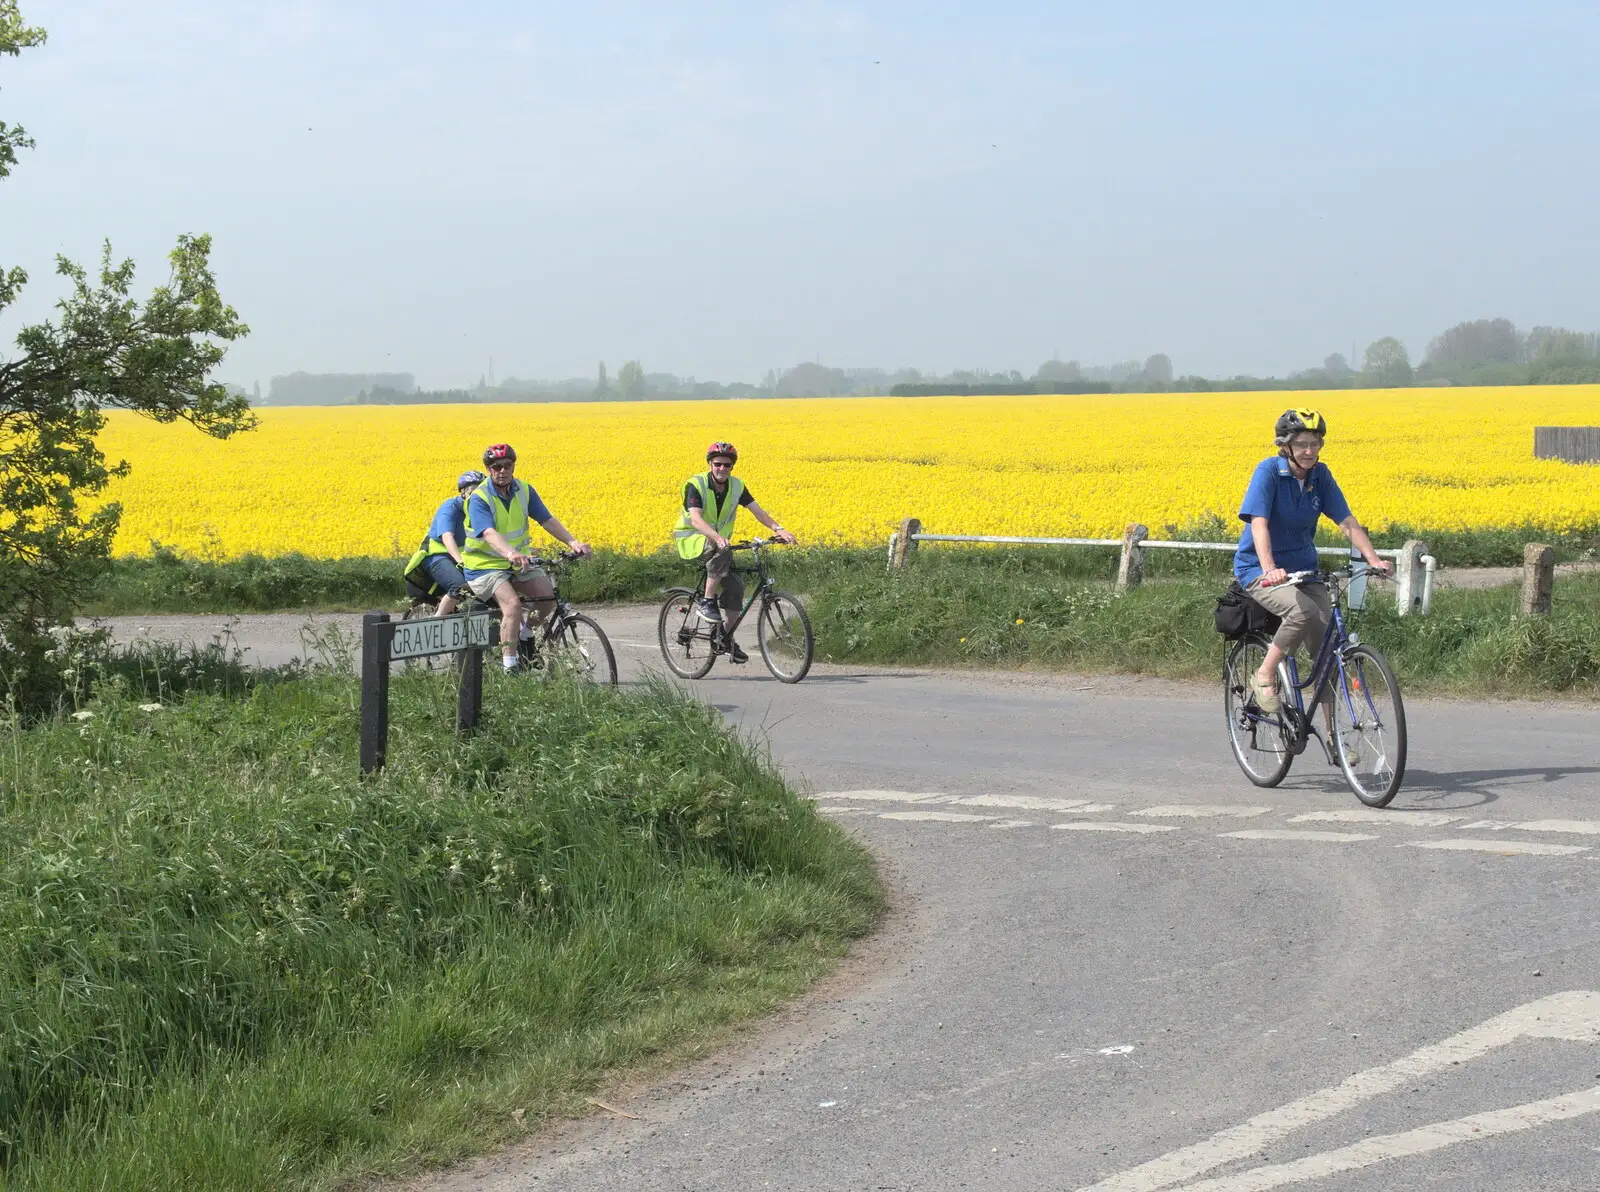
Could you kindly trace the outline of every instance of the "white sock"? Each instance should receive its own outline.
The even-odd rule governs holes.
[[[503,669],[508,670],[516,669],[519,664],[519,659],[514,655],[502,655],[502,663]]]

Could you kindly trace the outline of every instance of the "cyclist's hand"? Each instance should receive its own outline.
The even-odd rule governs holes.
[[[1385,576],[1389,576],[1393,574],[1393,564],[1390,560],[1384,559],[1380,559],[1369,564],[1369,569],[1377,572]]]
[[[530,557],[520,552],[514,552],[507,557],[514,571],[521,571],[528,567],[530,563]]]
[[[786,530],[779,529],[774,531],[773,536],[775,540],[781,543],[792,545],[796,544],[797,540],[794,534]]]
[[[585,557],[592,555],[593,551],[589,544],[579,541],[573,541],[568,544],[570,550],[577,555]]]
[[[1286,569],[1275,567],[1263,573],[1261,583],[1263,587],[1275,586],[1284,582],[1287,577]]]
[[[710,540],[718,551],[727,549],[730,544],[728,539],[720,535],[710,535]]]

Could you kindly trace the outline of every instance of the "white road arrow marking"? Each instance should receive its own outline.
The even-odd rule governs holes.
[[[1112,1176],[1077,1192],[1151,1192],[1175,1186],[1223,1165],[1245,1159],[1297,1129],[1321,1121],[1418,1078],[1482,1056],[1495,1049],[1525,1038],[1600,1043],[1600,992],[1572,991],[1553,995],[1500,1014],[1489,1021],[1385,1065],[1372,1068],[1194,1144]],[[1346,1164],[1369,1154],[1358,1166],[1484,1136],[1480,1118],[1491,1118],[1499,1134],[1600,1110],[1600,1088],[1376,1139],[1280,1166],[1268,1183],[1239,1182],[1275,1169],[1264,1168],[1187,1187],[1184,1192],[1251,1192],[1349,1169],[1346,1165],[1317,1170],[1304,1166],[1316,1160]],[[1392,1151],[1382,1154],[1361,1149],[1385,1141]],[[1281,1179],[1287,1168],[1301,1173]],[[1459,1137],[1464,1122],[1466,1137]]]

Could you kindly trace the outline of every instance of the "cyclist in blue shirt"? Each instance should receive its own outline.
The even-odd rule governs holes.
[[[462,551],[467,539],[465,513],[467,501],[472,491],[487,479],[485,472],[470,470],[458,477],[458,495],[443,502],[436,511],[421,545],[406,566],[407,580],[429,594],[442,593],[434,615],[450,615],[457,607],[454,593],[467,583],[461,567]]]
[[[1391,565],[1377,555],[1369,537],[1351,511],[1329,468],[1319,459],[1327,431],[1326,419],[1315,409],[1286,410],[1275,423],[1277,454],[1257,464],[1238,514],[1245,524],[1235,556],[1235,576],[1252,599],[1282,619],[1251,686],[1260,709],[1271,714],[1282,706],[1275,684],[1278,665],[1300,645],[1316,651],[1333,613],[1326,585],[1314,581],[1280,587],[1290,571],[1316,570],[1319,562],[1314,540],[1318,519],[1325,516],[1337,524],[1374,570],[1387,574]]]

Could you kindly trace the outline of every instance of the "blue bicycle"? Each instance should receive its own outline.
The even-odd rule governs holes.
[[[1309,677],[1301,681],[1295,658],[1286,658],[1279,668],[1280,711],[1264,713],[1252,693],[1249,680],[1262,664],[1271,636],[1254,630],[1239,639],[1226,654],[1223,678],[1225,711],[1231,747],[1244,775],[1258,787],[1278,786],[1311,737],[1319,741],[1330,765],[1337,765],[1360,802],[1372,807],[1385,807],[1400,789],[1404,774],[1407,742],[1404,710],[1399,686],[1387,659],[1346,629],[1343,605],[1355,572],[1322,573],[1305,571],[1290,573],[1285,583],[1326,583],[1332,595],[1332,615]],[[1322,707],[1327,731],[1318,730],[1311,713]]]

